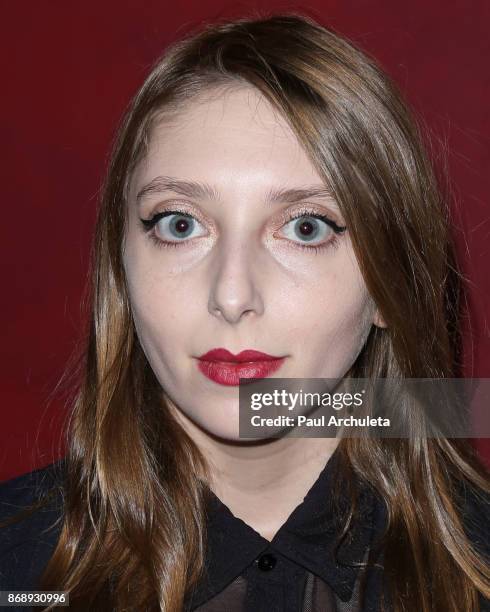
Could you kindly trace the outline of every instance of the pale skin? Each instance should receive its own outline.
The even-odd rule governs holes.
[[[299,202],[267,200],[271,190],[325,186],[324,182],[286,122],[252,87],[237,87],[198,98],[174,118],[159,122],[152,132],[147,156],[137,167],[130,186],[124,260],[134,320],[140,342],[176,416],[207,458],[211,468],[211,489],[232,511],[269,541],[303,499],[340,441],[335,438],[286,438],[261,441],[241,440],[238,435],[238,387],[226,387],[206,378],[196,367],[197,357],[212,348],[223,347],[234,353],[250,348],[286,358],[281,368],[271,377],[334,378],[344,376],[362,349],[372,325],[385,326],[366,288],[347,231],[340,236],[336,246],[332,246],[333,230],[323,221],[314,221],[319,237],[308,247],[294,231],[294,217],[304,213],[325,215],[341,227],[345,222],[332,196],[318,195]],[[178,242],[177,246],[157,246],[139,221],[176,207],[195,219],[190,235],[183,239],[172,233],[166,216],[150,232],[156,240]],[[137,201],[136,195],[155,178],[161,176],[180,181],[203,183],[213,188],[216,197],[206,194],[187,196],[177,190],[148,192]],[[327,245],[316,253],[311,245]]]

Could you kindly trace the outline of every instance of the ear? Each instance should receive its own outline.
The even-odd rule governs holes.
[[[376,309],[375,312],[373,319],[373,323],[378,327],[382,328],[386,328],[388,326],[385,322],[378,309]]]

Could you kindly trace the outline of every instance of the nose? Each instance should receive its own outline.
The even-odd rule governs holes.
[[[247,245],[235,242],[223,247],[213,263],[214,274],[211,282],[208,309],[213,316],[219,317],[232,324],[236,324],[245,316],[261,315],[265,309],[259,284],[259,272],[260,264],[257,252]]]

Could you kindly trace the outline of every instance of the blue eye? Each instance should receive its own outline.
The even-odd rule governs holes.
[[[200,234],[198,231],[201,225],[194,217],[187,213],[183,213],[176,211],[166,211],[157,214],[149,220],[141,220],[145,229],[150,230],[154,228],[155,237],[161,241],[168,242],[181,242],[188,238],[194,238],[205,234],[204,229]]]
[[[340,226],[335,222],[326,216],[306,209],[300,211],[281,227],[285,228],[284,237],[287,238],[288,245],[301,250],[306,253],[319,254],[329,249],[337,249],[340,245],[340,238],[347,228],[346,226]]]
[[[320,242],[327,238],[334,231],[331,226],[324,221],[311,215],[302,215],[301,217],[295,218],[290,221],[283,226],[285,229],[284,236],[292,240],[299,240],[308,243],[313,243]]]

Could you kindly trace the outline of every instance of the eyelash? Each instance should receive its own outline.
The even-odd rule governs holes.
[[[291,248],[299,248],[310,252],[317,253],[328,248],[337,249],[340,244],[340,237],[345,231],[347,227],[337,225],[335,222],[326,216],[306,208],[301,210],[287,220],[286,223],[305,216],[320,219],[330,226],[334,233],[332,238],[327,242],[317,245],[310,246],[286,240]],[[152,230],[155,226],[162,218],[175,214],[193,218],[188,212],[174,208],[154,215],[149,219],[140,219],[144,231],[152,242],[159,248],[168,248],[166,247],[176,248],[188,241],[164,241],[158,238]]]

